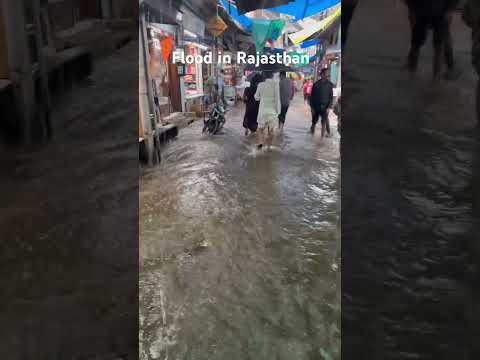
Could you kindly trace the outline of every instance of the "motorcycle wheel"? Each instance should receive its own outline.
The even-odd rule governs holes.
[[[210,134],[215,134],[216,131],[218,126],[218,121],[214,119],[211,119],[207,124],[207,129]]]
[[[217,134],[220,129],[220,124],[218,120],[216,121],[215,122],[215,126],[213,130],[212,134]]]

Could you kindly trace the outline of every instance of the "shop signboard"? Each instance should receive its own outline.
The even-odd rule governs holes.
[[[218,37],[220,35],[227,29],[227,25],[225,23],[219,15],[217,15],[209,21],[207,25],[207,29],[212,33],[214,37]]]
[[[177,70],[177,72],[180,77],[186,76],[185,75],[185,64],[179,63],[176,64]]]
[[[180,62],[176,62],[175,64],[177,69],[177,74],[181,77],[185,76],[185,73],[186,69],[185,64]],[[178,48],[174,51],[184,53],[185,50],[182,48]]]

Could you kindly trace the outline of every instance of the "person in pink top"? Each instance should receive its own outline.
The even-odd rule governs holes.
[[[306,80],[304,83],[303,90],[304,94],[304,98],[305,102],[309,102],[310,97],[313,85],[313,84],[312,80]]]

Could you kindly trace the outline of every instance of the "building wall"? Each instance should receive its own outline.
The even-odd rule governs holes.
[[[3,8],[0,2],[0,79],[9,79],[8,62],[7,46],[6,37],[6,32],[5,28],[4,19]]]

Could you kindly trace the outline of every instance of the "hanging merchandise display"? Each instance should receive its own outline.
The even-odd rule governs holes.
[[[282,19],[270,20],[264,20],[254,19],[252,25],[252,35],[257,52],[262,52],[265,45],[268,40],[276,40],[281,34],[286,22]]]
[[[179,87],[178,76],[175,67],[170,61],[170,57],[174,47],[175,39],[174,29],[170,28],[167,24],[149,23],[148,27],[150,35],[149,48],[150,59],[149,70],[152,81],[152,89],[156,106],[161,118],[169,115],[172,110],[175,111],[179,109],[181,101],[179,91]]]
[[[162,56],[166,63],[167,62],[168,62],[174,46],[174,40],[173,36],[168,36],[160,41],[161,49]]]
[[[191,64],[186,64],[186,70],[184,78],[185,86],[185,93],[187,98],[203,94],[203,86],[202,67],[200,63],[193,63]],[[185,51],[186,55],[190,55],[194,57],[201,54],[201,50],[196,46],[192,44],[186,44]]]
[[[212,33],[214,37],[217,37],[223,33],[228,27],[221,17],[218,14],[208,22],[206,27],[209,32]]]

